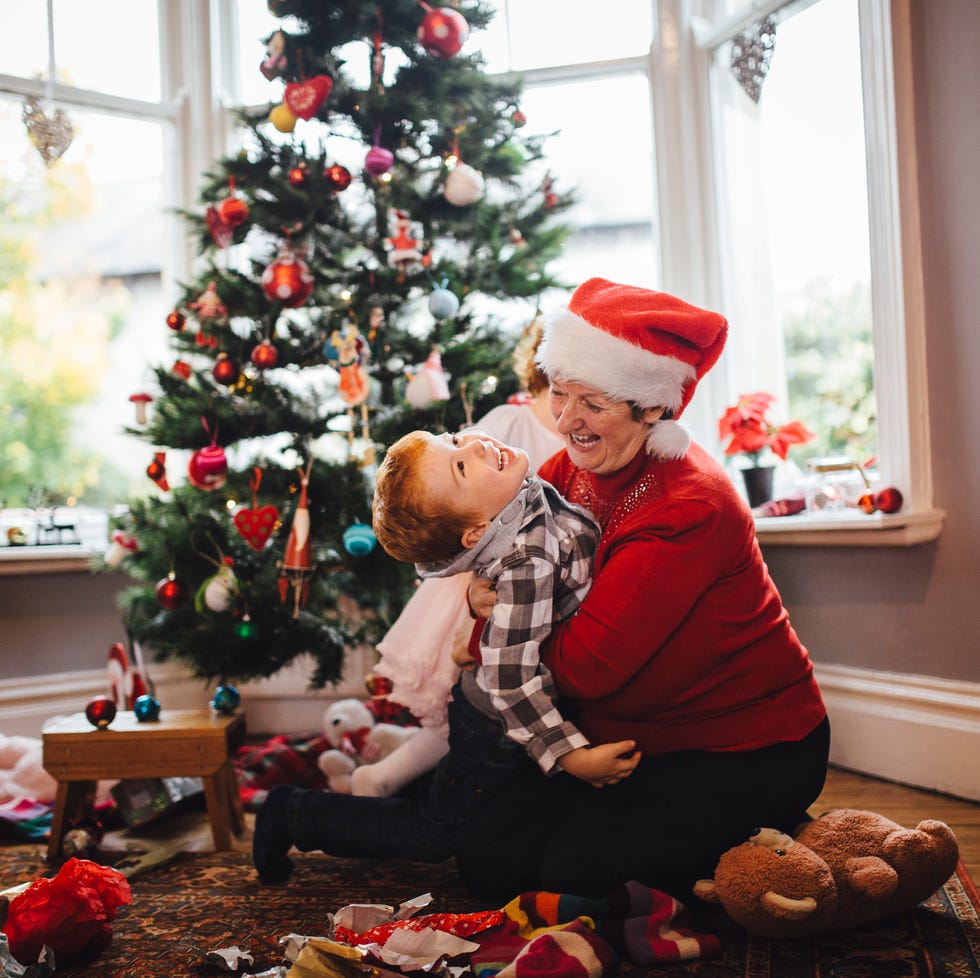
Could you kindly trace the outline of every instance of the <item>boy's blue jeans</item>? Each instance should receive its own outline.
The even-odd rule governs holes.
[[[293,843],[301,852],[319,850],[338,857],[396,857],[425,862],[442,862],[455,854],[460,833],[466,819],[479,810],[487,798],[531,764],[523,748],[504,736],[501,725],[473,708],[456,683],[449,708],[449,752],[437,766],[426,786],[417,782],[398,795],[389,798],[359,797],[305,789],[296,790],[288,801],[287,816]]]

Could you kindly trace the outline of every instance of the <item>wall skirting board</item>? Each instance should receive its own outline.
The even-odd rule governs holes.
[[[815,671],[826,701],[832,725],[831,761],[841,767],[897,782],[980,801],[980,684],[907,674],[878,672],[837,665],[816,665]],[[350,655],[344,678],[336,686],[315,692],[307,691],[310,664],[300,660],[273,678],[240,686],[250,735],[306,732],[320,729],[321,716],[329,701],[347,696],[366,697],[363,679],[375,658],[367,648]],[[107,690],[107,676],[103,670],[88,670],[4,681],[0,686],[0,734],[38,736],[45,721],[51,717],[80,711],[92,697]],[[206,707],[214,687],[191,677],[177,664],[167,663],[152,665],[151,673],[163,710]]]
[[[320,729],[323,712],[330,701],[345,697],[366,698],[364,678],[376,658],[372,650],[362,649],[349,654],[344,676],[338,684],[313,692],[307,689],[312,669],[311,663],[299,660],[270,679],[241,685],[242,707],[246,713],[249,735],[310,732]],[[96,669],[4,680],[0,685],[0,734],[38,737],[45,722],[53,717],[82,711],[91,698],[108,691],[107,671]],[[149,670],[156,695],[164,712],[168,709],[194,709],[208,707],[215,685],[192,677],[180,664],[168,662],[151,664]]]
[[[831,762],[839,766],[892,781],[980,801],[980,683],[948,680],[933,677],[874,671],[836,665],[815,666],[831,722]]]

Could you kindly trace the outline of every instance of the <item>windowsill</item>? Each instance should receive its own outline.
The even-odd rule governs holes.
[[[62,545],[52,544],[39,546],[8,546],[0,547],[0,576],[79,572],[86,572],[90,570],[94,552],[81,544],[68,544]]]
[[[763,545],[782,546],[910,546],[929,542],[939,538],[945,517],[945,510],[931,509],[924,512],[868,515],[857,511],[850,511],[832,516],[817,516],[805,513],[781,517],[757,517],[755,521],[758,541]]]

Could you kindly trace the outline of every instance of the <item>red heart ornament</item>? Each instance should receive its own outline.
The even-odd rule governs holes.
[[[303,82],[295,82],[287,84],[285,88],[284,99],[285,104],[294,115],[308,121],[318,110],[328,96],[332,88],[332,79],[325,75],[318,75]]]
[[[244,508],[235,513],[233,520],[236,528],[251,548],[261,552],[279,521],[279,515],[277,509],[270,504],[257,509]]]

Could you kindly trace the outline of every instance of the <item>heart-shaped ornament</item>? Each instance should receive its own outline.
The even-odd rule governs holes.
[[[36,97],[27,97],[22,108],[22,118],[25,124],[29,138],[40,154],[46,166],[50,167],[62,156],[69,147],[73,138],[73,126],[67,114],[62,109],[57,109],[49,116],[43,110],[40,99]]]
[[[314,116],[328,96],[332,88],[332,79],[325,75],[317,75],[303,82],[294,82],[286,85],[284,95],[284,102],[289,109],[296,117],[308,120]]]
[[[260,508],[254,509],[243,508],[236,512],[233,518],[234,525],[244,539],[253,550],[260,551],[264,548],[272,533],[279,524],[279,515],[277,509],[271,505],[267,505]]]
[[[776,42],[776,24],[772,17],[768,17],[737,36],[732,42],[730,61],[731,69],[737,81],[754,102],[759,103],[763,83],[769,70]]]

